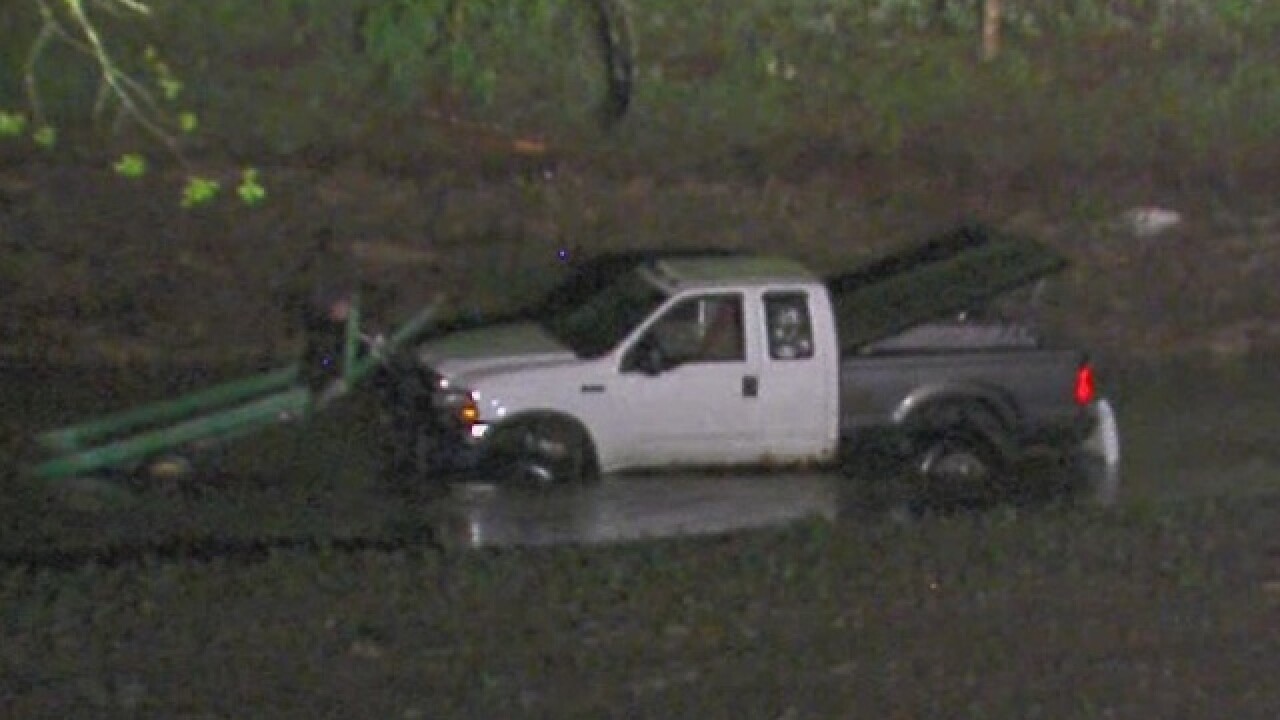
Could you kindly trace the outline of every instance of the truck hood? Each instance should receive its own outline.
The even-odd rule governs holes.
[[[417,354],[418,360],[443,375],[463,382],[478,375],[572,361],[576,359],[572,352],[534,322],[520,322],[502,324],[454,333],[430,341],[419,347]]]

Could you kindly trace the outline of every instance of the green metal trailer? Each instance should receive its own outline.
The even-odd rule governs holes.
[[[107,415],[42,433],[36,439],[43,458],[30,468],[30,474],[39,480],[56,481],[134,466],[194,444],[224,442],[281,423],[307,419],[370,377],[379,365],[417,335],[435,318],[442,303],[439,299],[423,308],[389,336],[370,337],[362,333],[359,297],[354,298],[346,322],[340,371],[325,385],[315,389],[303,383],[298,363],[174,398]]]

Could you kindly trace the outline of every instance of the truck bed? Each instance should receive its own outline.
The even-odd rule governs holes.
[[[980,226],[964,226],[854,270],[826,279],[838,328],[840,348],[840,430],[845,443],[883,436],[900,437],[910,432],[920,410],[948,403],[987,415],[997,427],[989,431],[1021,447],[1040,443],[1071,444],[1087,431],[1089,412],[1075,395],[1081,372],[1089,372],[1083,351],[1047,348],[1029,325],[1002,318],[985,319],[991,304],[1064,268],[1066,259],[1043,243],[995,232]]]
[[[1036,346],[899,350],[844,356],[840,370],[840,428],[846,441],[872,429],[898,427],[914,409],[926,403],[954,397],[983,404],[1020,445],[1065,442],[1084,431],[1080,425],[1085,414],[1074,398],[1077,371],[1087,361],[1084,353],[1074,350],[1046,349]]]

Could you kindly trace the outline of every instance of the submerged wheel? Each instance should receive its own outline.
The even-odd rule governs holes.
[[[911,468],[916,479],[916,502],[922,509],[949,510],[985,506],[1009,499],[1010,493],[1007,462],[994,443],[975,430],[963,428],[955,428],[937,432],[925,438]]]
[[[947,434],[932,443],[920,457],[918,470],[933,481],[941,483],[986,484],[993,477],[998,460],[985,442],[970,434]]]
[[[539,487],[589,483],[598,478],[598,470],[590,441],[584,429],[576,423],[566,420],[549,418],[523,422],[507,431],[495,470],[506,480]]]

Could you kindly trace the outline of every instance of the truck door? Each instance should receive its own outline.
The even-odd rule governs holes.
[[[721,464],[747,462],[754,456],[759,424],[759,404],[757,400],[757,364],[748,359],[756,357],[744,320],[744,296],[739,293],[709,293],[681,299],[668,308],[624,353],[619,366],[619,406],[615,421],[626,426],[613,428],[618,438],[619,460],[627,465],[656,466],[679,464]]]
[[[812,293],[803,289],[766,291],[761,296],[764,338],[758,392],[761,435],[759,443],[760,459],[786,462],[824,460],[835,450],[837,439],[834,404],[837,392],[838,357],[832,346],[833,328],[815,327],[815,320],[827,317],[814,312]]]

